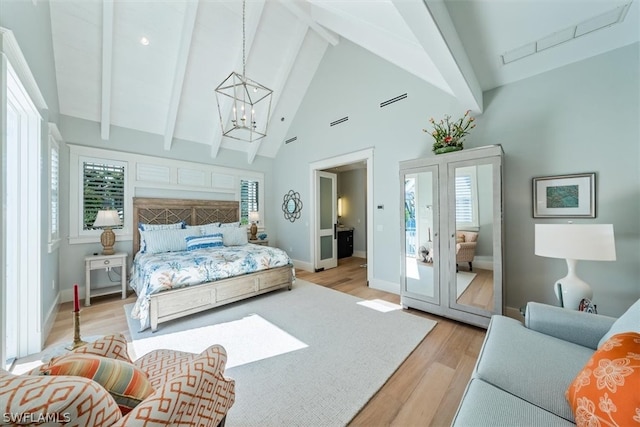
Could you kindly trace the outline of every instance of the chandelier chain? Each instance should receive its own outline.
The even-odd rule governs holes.
[[[243,49],[242,53],[243,57],[243,78],[246,77],[246,59],[245,46],[246,42],[245,33],[245,16],[246,0],[243,0],[242,19],[242,25]]]

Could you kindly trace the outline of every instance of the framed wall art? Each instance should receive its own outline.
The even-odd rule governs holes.
[[[560,218],[564,217],[585,218],[596,218],[596,212],[595,173],[584,173],[580,174],[564,175],[541,177],[534,177],[532,181],[533,187],[533,218]]]

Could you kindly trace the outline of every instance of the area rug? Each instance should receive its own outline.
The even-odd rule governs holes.
[[[431,265],[420,262],[414,257],[406,257],[407,289],[412,292],[424,295],[434,295],[433,268]],[[470,272],[460,271],[456,273],[456,299],[460,297],[476,277],[476,273]]]
[[[456,273],[457,299],[461,296],[475,278],[476,277],[476,273],[460,271]]]
[[[434,321],[409,313],[380,302],[362,306],[362,299],[297,279],[291,291],[281,290],[162,324],[154,334],[148,330],[140,333],[130,320],[131,304],[124,306],[132,338],[132,350],[138,357],[156,348],[167,348],[198,353],[213,343],[223,344],[228,354],[228,367],[225,374],[236,381],[236,400],[227,417],[227,426],[339,426],[347,424],[369,400],[435,325]]]

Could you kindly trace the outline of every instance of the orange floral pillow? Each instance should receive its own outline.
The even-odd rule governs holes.
[[[573,411],[577,426],[594,426],[598,425],[621,426],[638,425],[640,421],[640,333],[627,332],[615,335],[605,342],[593,355],[568,388],[565,395]]]

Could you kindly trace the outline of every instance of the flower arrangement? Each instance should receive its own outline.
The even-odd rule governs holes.
[[[455,147],[449,151],[458,150],[463,148],[464,137],[469,134],[469,131],[475,127],[474,117],[470,116],[470,110],[467,110],[461,118],[455,121],[451,121],[451,116],[446,115],[444,119],[437,122],[432,118],[428,119],[434,128],[433,132],[423,128],[424,132],[430,133],[435,140],[433,147],[433,151],[437,153],[438,150]]]

